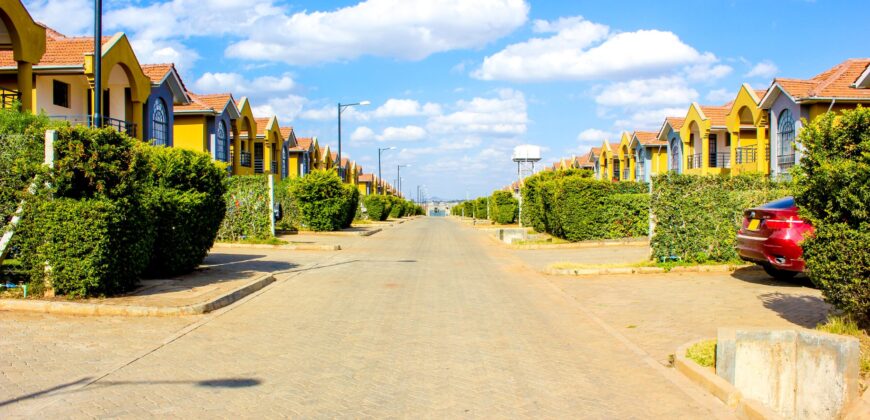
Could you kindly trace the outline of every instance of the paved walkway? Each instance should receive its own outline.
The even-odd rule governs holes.
[[[445,219],[428,218],[408,222],[360,241],[311,265],[302,253],[284,253],[287,268],[273,285],[228,308],[204,316],[181,318],[77,318],[0,312],[0,418],[33,417],[49,418],[136,417],[422,417],[426,418],[481,417],[703,418],[729,414],[714,398],[694,388],[573,297],[474,230]]]

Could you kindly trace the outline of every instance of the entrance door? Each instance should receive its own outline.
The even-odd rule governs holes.
[[[716,134],[710,134],[708,139],[709,149],[709,167],[713,168],[717,167],[717,143],[718,139]]]
[[[264,147],[263,143],[254,143],[254,173],[263,173],[264,169]]]

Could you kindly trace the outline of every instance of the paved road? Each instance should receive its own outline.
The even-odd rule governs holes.
[[[405,223],[361,241],[312,265],[294,261],[300,254],[286,256],[297,266],[278,276],[277,283],[229,308],[208,316],[168,319],[82,318],[4,313],[0,334],[0,417],[211,417],[226,418],[273,417],[467,417],[706,418],[729,413],[712,398],[689,385],[544,277],[529,269],[477,232],[449,220],[429,218]]]

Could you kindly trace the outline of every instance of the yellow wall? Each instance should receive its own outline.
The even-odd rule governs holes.
[[[206,118],[201,115],[190,115],[188,116],[175,114],[174,118],[173,131],[174,147],[200,152],[207,153],[207,140]]]
[[[630,147],[631,139],[631,135],[627,132],[623,132],[622,136],[621,136],[619,148],[617,152],[617,157],[620,161],[620,167],[619,180],[623,181],[635,179],[636,160],[634,152]],[[627,179],[623,176],[625,168],[629,168],[629,176]]]
[[[770,144],[768,122],[764,111],[757,106],[760,99],[756,97],[754,92],[749,85],[743,83],[726,118],[726,125],[731,136],[730,158],[731,162],[731,175],[752,172],[756,173],[769,174],[769,155],[766,151]],[[742,154],[743,158],[738,164],[738,148],[755,148],[755,162],[748,162],[746,153]],[[745,117],[741,124],[741,114]]]
[[[303,155],[298,153],[293,153],[289,155],[287,161],[288,169],[287,174],[288,172],[288,177],[292,178],[296,178],[300,176],[300,159]]]

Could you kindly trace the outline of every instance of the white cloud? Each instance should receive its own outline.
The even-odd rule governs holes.
[[[624,78],[634,76],[647,76],[665,73],[687,65],[709,63],[718,61],[712,53],[701,53],[683,42],[672,32],[653,30],[641,30],[633,32],[613,32],[605,25],[595,23],[578,16],[551,21],[535,21],[534,28],[537,33],[555,33],[548,38],[535,38],[508,46],[501,51],[485,58],[481,67],[471,74],[475,77],[485,80],[537,81],[554,80],[582,80]]]
[[[420,140],[426,137],[427,133],[425,129],[421,127],[413,125],[409,125],[402,127],[386,127],[380,134],[376,134],[373,130],[365,126],[359,126],[351,135],[351,141],[364,142],[374,141],[383,142],[393,142],[416,141]]]
[[[690,66],[687,67],[685,71],[686,76],[689,80],[699,82],[707,82],[720,79],[730,74],[733,70],[733,68],[727,65],[721,64],[717,64],[713,62],[709,62]]]
[[[326,105],[318,108],[305,109],[299,114],[300,118],[319,121],[337,121],[337,109],[335,105]],[[342,113],[342,121],[368,121],[370,118],[368,114],[357,110],[357,107],[347,107]]]
[[[595,145],[600,143],[607,139],[612,139],[617,137],[619,135],[616,133],[610,132],[598,129],[590,129],[585,130],[578,134],[577,139],[581,144],[590,144]]]
[[[263,105],[255,105],[252,109],[253,114],[260,117],[268,117],[274,115],[278,117],[279,122],[283,125],[291,122],[295,120],[302,110],[308,99],[294,94],[290,94],[283,97],[274,97],[267,99]]]
[[[441,109],[440,105],[433,103],[428,103],[421,105],[418,101],[409,99],[389,99],[382,105],[373,112],[373,116],[377,118],[404,117],[408,117],[430,115],[436,115],[441,113]]]
[[[497,92],[497,97],[493,98],[476,97],[469,101],[458,101],[456,105],[457,111],[448,114],[435,116],[429,119],[427,127],[430,131],[438,133],[481,133],[493,135],[520,135],[526,133],[528,121],[527,106],[523,92],[511,89],[502,89]]]
[[[173,41],[157,40],[136,37],[130,40],[137,57],[140,63],[174,63],[178,69],[182,69],[191,68],[200,57],[196,51],[178,42]]]
[[[670,107],[640,110],[630,114],[625,118],[619,119],[614,122],[615,127],[629,131],[640,130],[654,131],[660,128],[666,117],[671,116],[682,117],[686,115],[689,104],[684,107]]]
[[[280,77],[270,76],[263,76],[250,80],[238,73],[219,73],[205,72],[193,85],[198,91],[206,93],[230,92],[238,96],[254,94],[266,94],[276,92],[286,92],[291,90],[296,86],[294,81],[289,75],[284,75]]]
[[[731,100],[737,95],[733,92],[725,88],[718,89],[712,90],[706,95],[706,100],[711,103],[725,103]]]
[[[258,19],[257,25],[241,33],[248,37],[226,48],[226,56],[241,58],[283,62],[296,65],[305,65],[354,59],[365,55],[412,60],[420,60],[435,53],[459,49],[479,48],[510,33],[526,22],[529,6],[524,0],[479,0],[472,2],[464,0],[367,0],[355,5],[328,12],[312,12],[304,11],[292,14],[276,13]],[[247,6],[246,2],[237,3]]]
[[[765,60],[758,63],[751,68],[744,76],[751,78],[765,78],[767,79],[772,78],[778,73],[779,69],[773,62],[768,60]]]
[[[26,2],[27,9],[34,19],[66,35],[93,35],[94,2],[89,0],[36,0]]]
[[[686,104],[698,98],[698,92],[687,85],[684,78],[677,76],[671,76],[652,79],[643,79],[614,83],[604,88],[595,98],[596,103],[603,106],[635,107]]]

